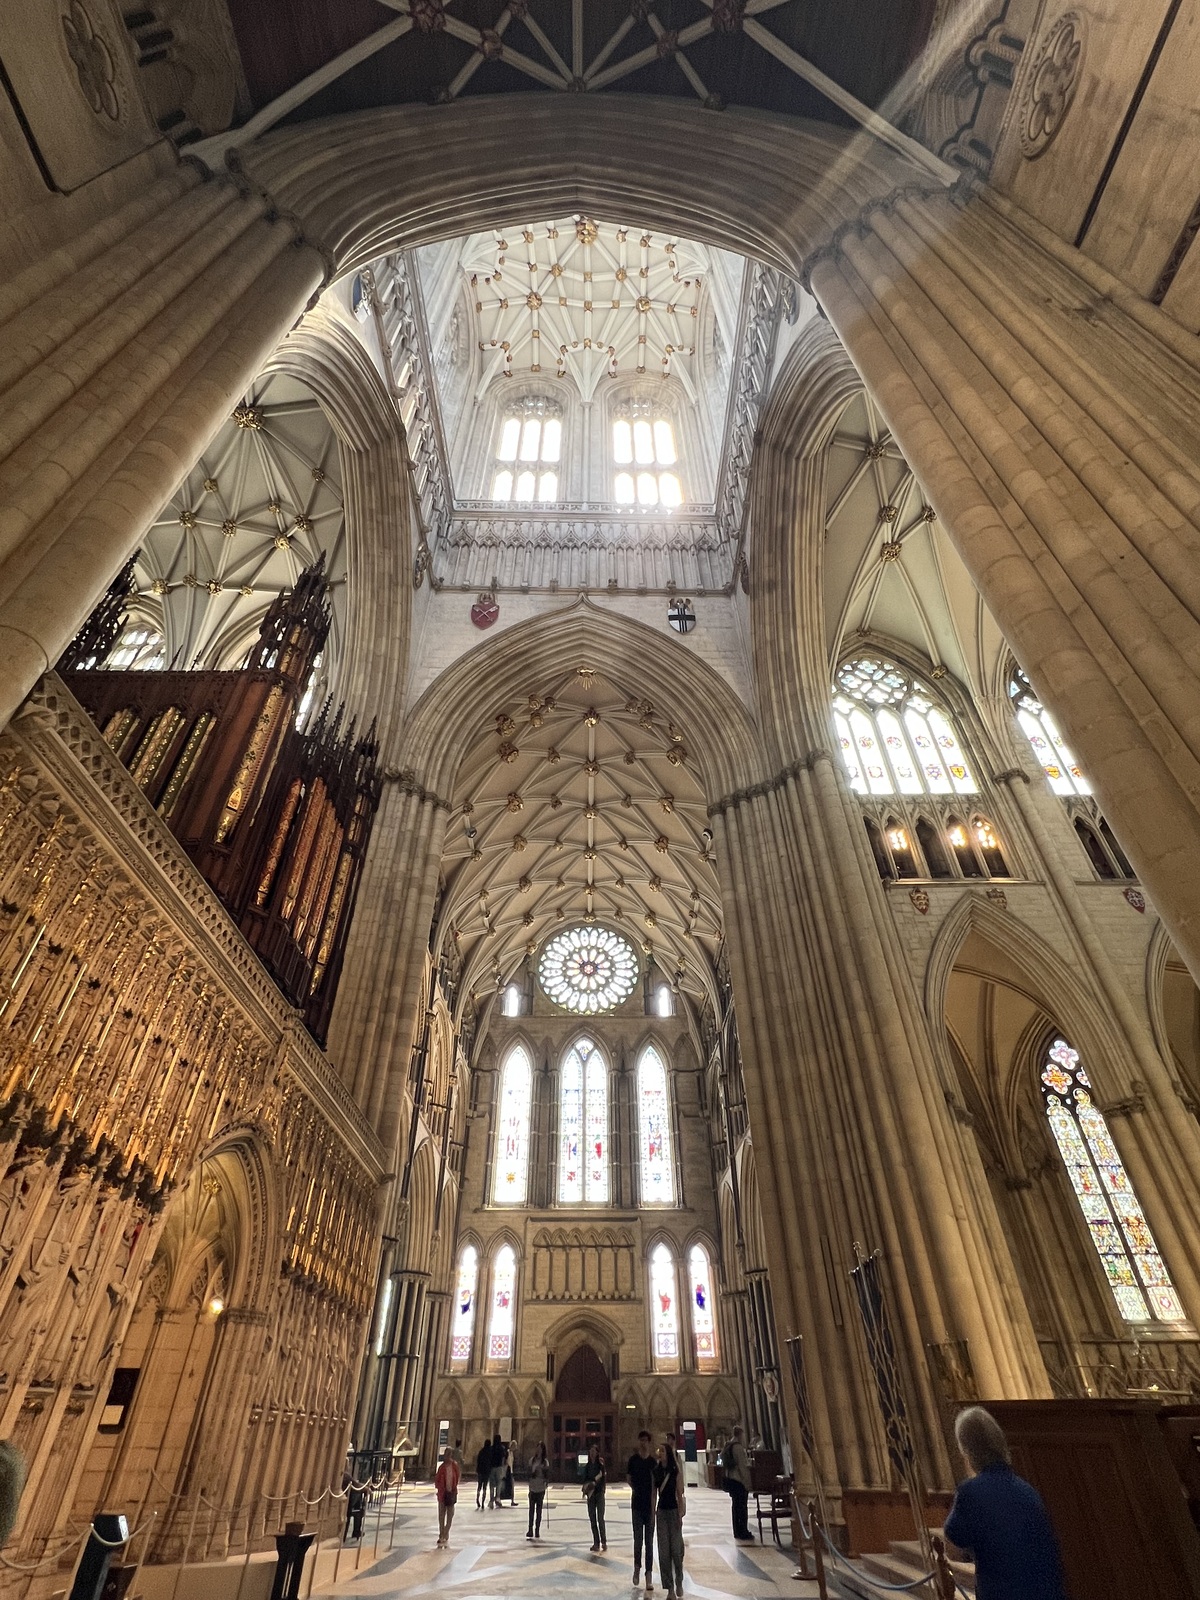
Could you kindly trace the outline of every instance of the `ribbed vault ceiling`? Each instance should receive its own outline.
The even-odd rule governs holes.
[[[553,931],[590,918],[616,928],[691,992],[702,993],[701,964],[710,964],[720,939],[719,894],[703,795],[694,773],[695,757],[681,731],[647,700],[632,699],[601,674],[580,667],[549,682],[530,683],[528,696],[495,706],[495,731],[468,757],[460,774],[444,867],[447,888],[441,917],[447,937],[456,940],[463,960],[465,984],[479,995],[507,980]]]
[[[934,517],[921,488],[869,397],[863,391],[845,408],[828,451],[826,535],[823,564],[825,617],[831,670],[841,654],[857,640],[878,645],[897,639],[936,668],[944,667],[981,698],[997,692],[997,676],[1007,652],[1005,642],[956,551]]]

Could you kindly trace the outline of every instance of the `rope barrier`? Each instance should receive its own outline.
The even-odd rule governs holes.
[[[90,1536],[102,1545],[110,1549],[121,1548],[132,1543],[150,1524],[158,1513],[153,1513],[139,1527],[131,1531],[124,1539],[110,1540],[99,1534],[93,1523],[53,1553],[30,1564],[13,1562],[0,1552],[0,1563],[11,1570],[22,1572],[33,1572],[52,1563],[56,1563],[68,1552]]]
[[[890,1593],[908,1593],[935,1581],[938,1577],[938,1567],[934,1568],[920,1577],[902,1584],[889,1584],[872,1576],[850,1562],[829,1539],[827,1532],[814,1513],[807,1527],[798,1501],[793,1500],[794,1507],[803,1538],[815,1547],[814,1530],[820,1534],[822,1544],[832,1558],[854,1574],[856,1579],[881,1592]],[[956,1581],[956,1586],[964,1596],[964,1600],[970,1599]]]

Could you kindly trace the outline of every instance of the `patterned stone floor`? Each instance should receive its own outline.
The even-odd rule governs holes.
[[[473,1506],[473,1482],[465,1482],[447,1551],[436,1550],[437,1516],[432,1488],[421,1484],[403,1489],[394,1532],[394,1548],[370,1566],[364,1557],[356,1574],[350,1570],[354,1557],[348,1546],[336,1583],[316,1584],[313,1596],[412,1597],[435,1594],[441,1600],[631,1600],[632,1536],[628,1491],[618,1484],[609,1489],[607,1511],[608,1552],[594,1557],[590,1552],[591,1534],[585,1505],[573,1487],[551,1486],[540,1544],[526,1541],[527,1511],[523,1486],[515,1509],[479,1512]],[[732,1541],[728,1498],[720,1492],[691,1488],[685,1522],[685,1595],[701,1600],[730,1596],[745,1600],[815,1600],[816,1584],[793,1579],[794,1560],[772,1544],[738,1545]],[[656,1596],[662,1600],[664,1589],[656,1583]]]

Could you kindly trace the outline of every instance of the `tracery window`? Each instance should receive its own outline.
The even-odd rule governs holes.
[[[550,939],[545,946],[538,964],[538,977],[549,999],[574,1013],[591,1015],[610,1011],[627,999],[633,991],[638,975],[638,960],[630,943],[612,930],[595,926],[582,926],[568,929]]]
[[[1185,1320],[1185,1314],[1100,1108],[1094,1102],[1091,1085],[1078,1053],[1061,1037],[1049,1047],[1041,1076],[1047,1118],[1122,1319],[1134,1323],[1156,1320],[1170,1323]]]
[[[833,711],[844,762],[853,790],[863,795],[972,794],[979,792],[957,734],[947,716],[919,681],[895,665],[877,657],[864,656],[843,663],[837,674]]]
[[[1020,668],[1014,664],[1009,679],[1008,690],[1018,721],[1047,777],[1053,791],[1060,795],[1090,795],[1091,790],[1086,778],[1049,713],[1036,696],[1028,679]]]
[[[668,984],[659,984],[655,990],[654,1001],[654,1014],[661,1018],[671,1017],[674,1013],[674,997]]]
[[[129,619],[103,665],[109,670],[159,670],[164,667],[166,658],[165,640],[161,629],[152,623],[138,619]]]
[[[672,421],[646,402],[635,402],[613,422],[613,459],[615,464],[614,499],[618,505],[635,505],[647,509],[656,507],[672,509],[682,504],[683,494],[678,468],[678,454]]]
[[[650,1256],[650,1289],[654,1364],[656,1371],[677,1371],[679,1363],[679,1324],[676,1282],[676,1267],[672,1252],[666,1242],[659,1242]]]
[[[507,1018],[511,1018],[519,1016],[522,1010],[522,995],[520,985],[514,982],[507,985],[503,992],[501,1004],[502,1015]]]
[[[468,1365],[472,1348],[476,1309],[479,1263],[476,1247],[469,1244],[460,1252],[451,1337],[451,1367],[461,1370]]]
[[[674,1190],[669,1101],[666,1065],[657,1048],[649,1043],[640,1054],[637,1071],[639,1142],[640,1195],[642,1205],[674,1204]]]
[[[513,1351],[513,1336],[515,1323],[516,1255],[511,1245],[503,1244],[493,1257],[491,1305],[488,1333],[487,1359],[489,1364],[501,1365],[511,1362]]]
[[[492,478],[491,498],[498,502],[553,503],[559,498],[559,478],[562,455],[562,419],[554,403],[542,397],[531,397],[519,408],[503,416],[500,425]]]
[[[718,1370],[719,1360],[715,1316],[712,1294],[709,1255],[702,1245],[694,1244],[689,1253],[688,1262],[691,1299],[691,1316],[693,1340],[697,1369],[702,1372]]]
[[[575,1042],[563,1061],[561,1073],[559,1147],[559,1203],[607,1203],[609,1196],[608,1070],[606,1062],[592,1040],[584,1038]]]
[[[495,1142],[493,1197],[497,1204],[524,1206],[527,1198],[532,1088],[532,1065],[526,1049],[518,1044],[510,1050],[501,1073]]]

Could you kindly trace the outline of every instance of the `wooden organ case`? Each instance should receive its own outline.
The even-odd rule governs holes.
[[[129,582],[123,574],[58,665],[61,675],[230,914],[318,1042],[325,1043],[364,857],[381,791],[374,728],[363,738],[327,706],[303,733],[296,726],[297,710],[329,630],[331,615],[323,557],[269,607],[245,668],[236,671],[104,670],[100,665],[118,635],[113,623],[113,595]]]

